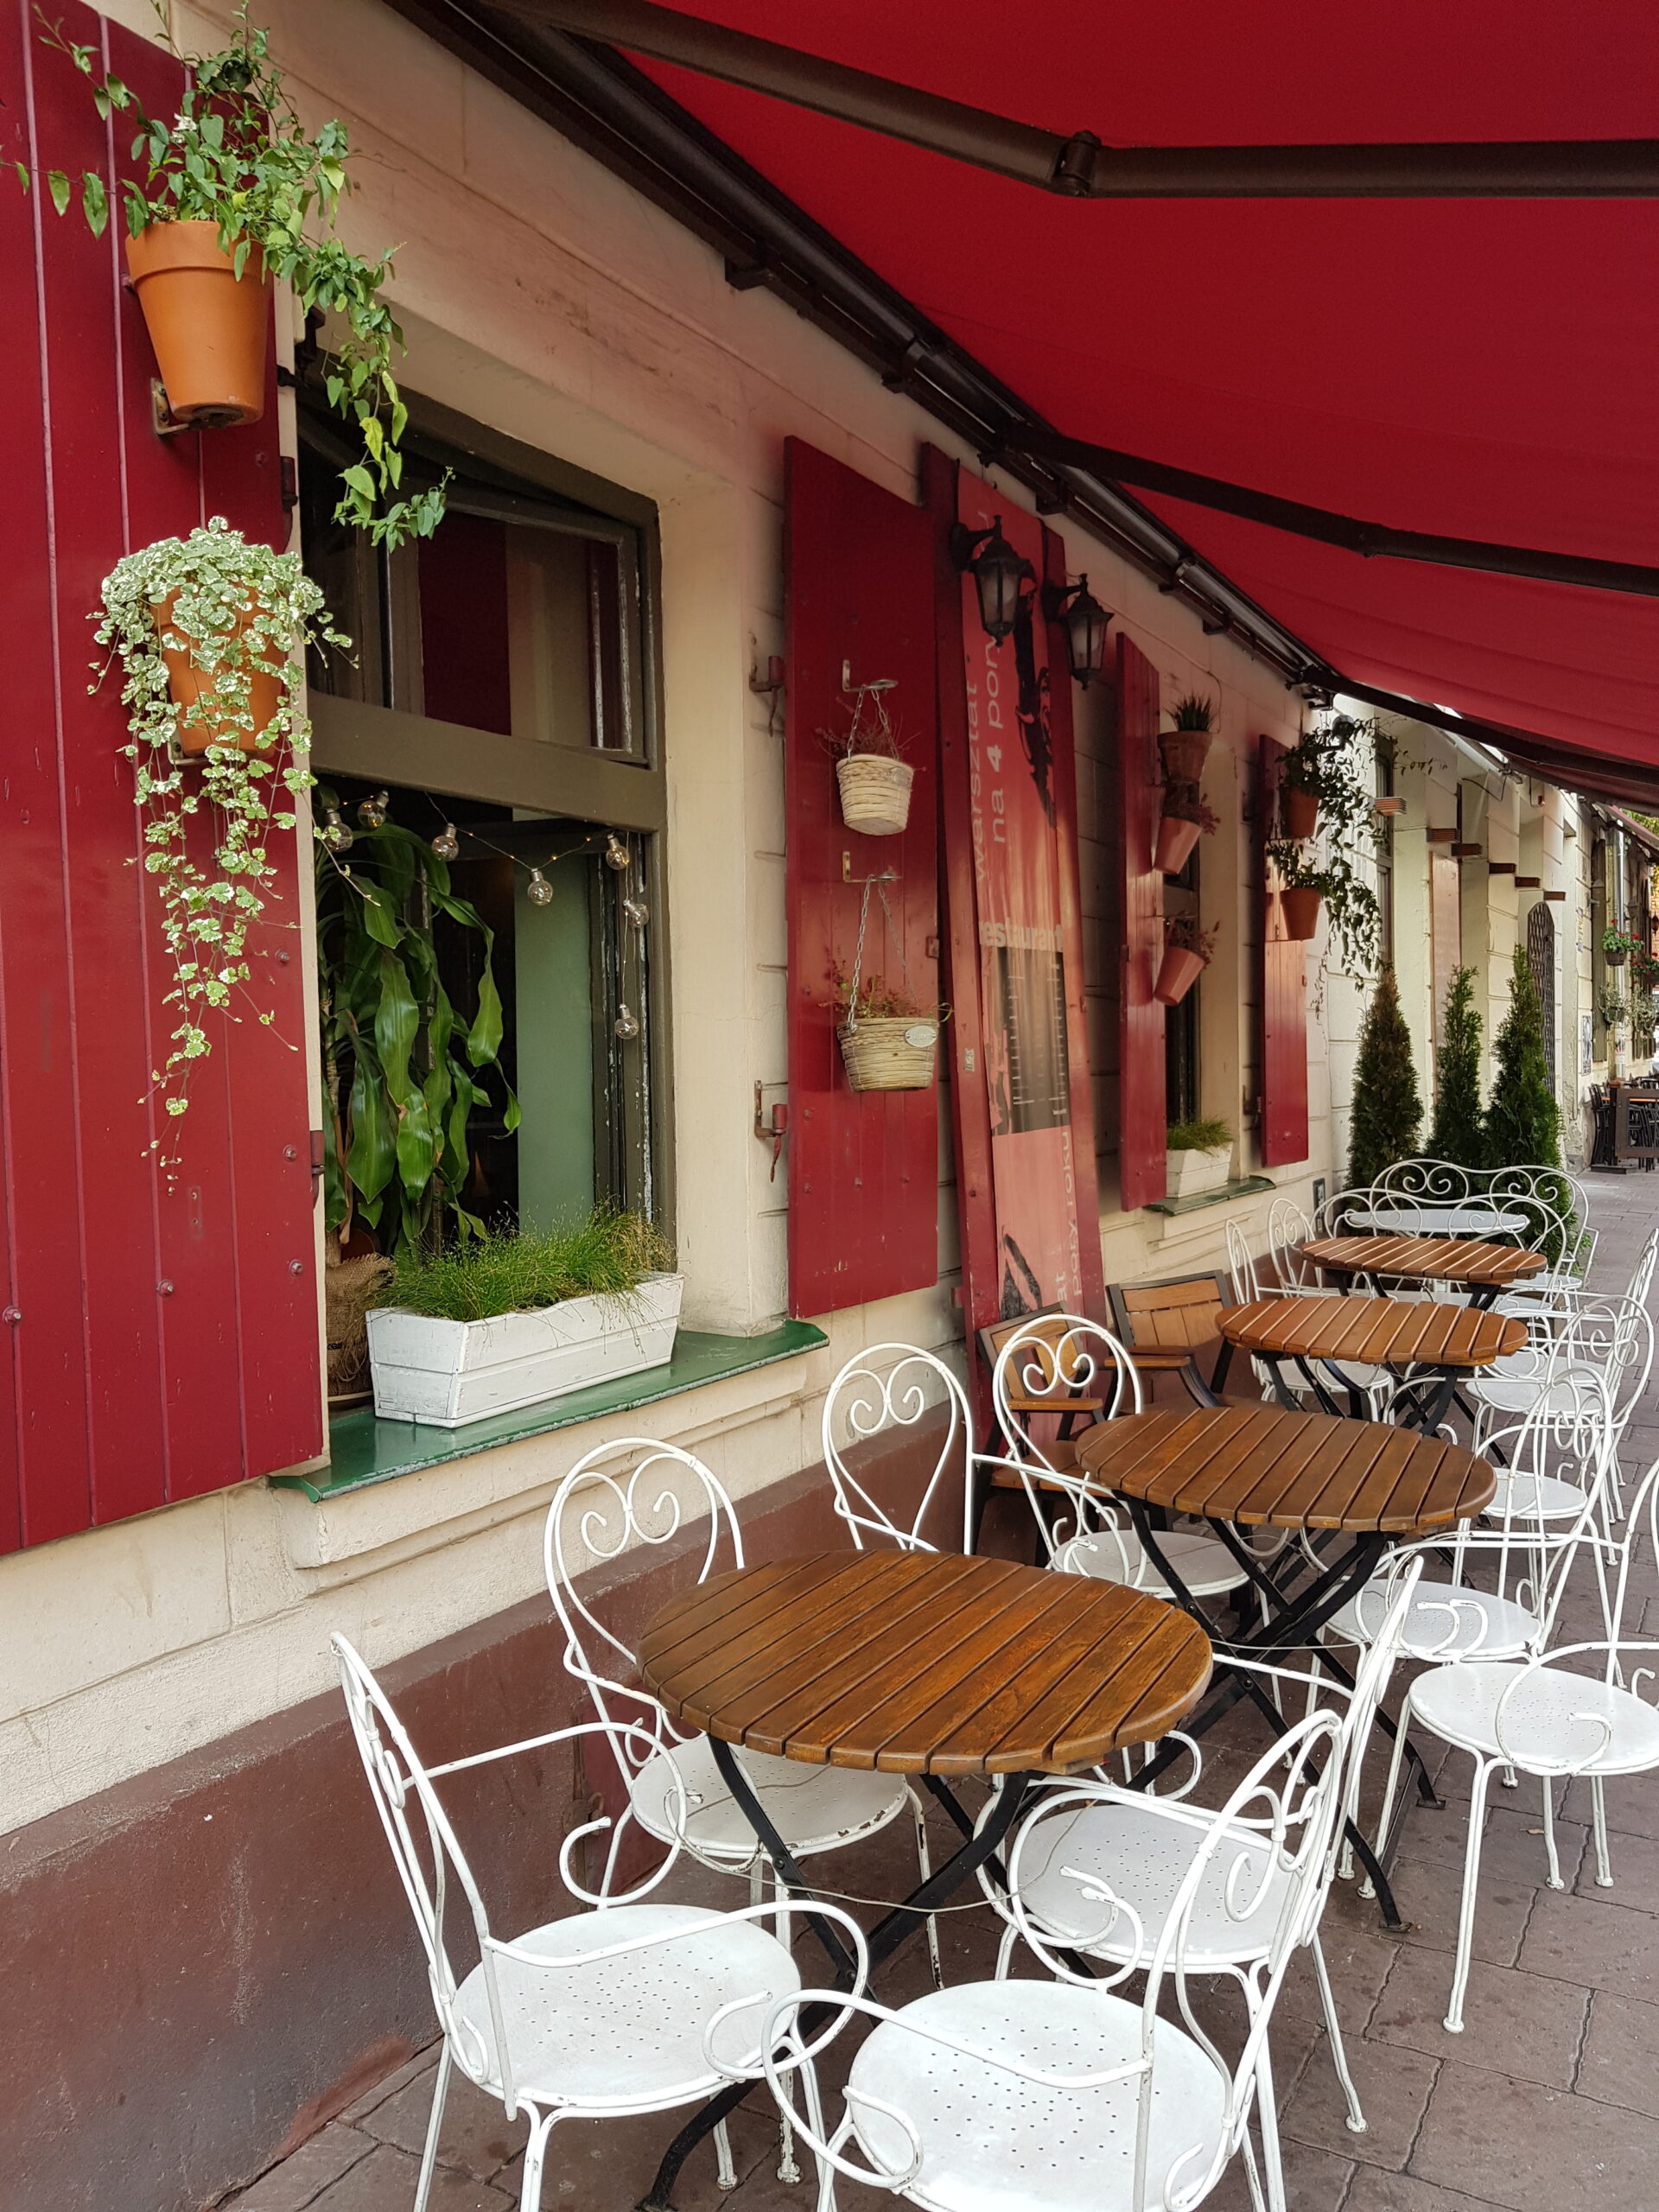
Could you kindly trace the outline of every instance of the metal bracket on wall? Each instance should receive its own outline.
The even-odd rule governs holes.
[[[152,378],[149,381],[153,429],[158,438],[168,439],[190,432],[196,425],[175,417],[171,410],[163,385],[159,378]]]
[[[766,1088],[787,1088],[784,1085],[767,1085],[758,1078],[754,1084],[754,1135],[760,1141],[772,1146],[772,1164],[768,1180],[774,1182],[789,1125],[789,1109],[786,1101],[773,1102],[768,1116],[764,1103],[764,1092]]]
[[[785,690],[785,663],[779,656],[769,656],[766,663],[766,675],[761,674],[758,652],[753,660],[747,680],[747,685],[752,693],[767,698],[769,704],[767,731],[769,737],[779,734],[776,723],[777,706]]]
[[[896,870],[889,869],[880,874],[861,877],[855,876],[852,872],[852,856],[849,849],[844,849],[842,854],[842,880],[844,884],[861,886],[899,881],[899,876]]]

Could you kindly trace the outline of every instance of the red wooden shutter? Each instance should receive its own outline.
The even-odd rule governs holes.
[[[1287,748],[1281,741],[1264,734],[1259,742],[1257,842],[1262,862],[1261,1145],[1262,1165],[1269,1166],[1304,1162],[1309,1151],[1306,986],[1306,944],[1286,937],[1277,893],[1277,878],[1266,858],[1265,842],[1277,817],[1281,761]]]
[[[800,441],[786,441],[786,892],[789,928],[789,1260],[791,1313],[804,1317],[935,1284],[938,1272],[938,1090],[855,1093],[849,1085],[836,1039],[831,969],[852,975],[863,901],[862,879],[895,874],[869,892],[862,969],[928,1006],[938,1001],[937,785],[931,536],[927,514]],[[841,817],[834,759],[823,733],[846,731],[854,702],[844,684],[891,678],[885,702],[914,774],[907,828],[901,836],[871,837],[847,830]]]
[[[136,302],[123,289],[119,219],[94,240],[76,208],[60,220],[43,189],[45,169],[101,170],[116,207],[114,133],[98,122],[85,78],[40,41],[28,10],[9,10],[0,26],[0,81],[35,188],[0,190],[0,290],[15,310],[0,365],[0,473],[9,499],[0,568],[7,738],[0,800],[0,1168],[6,1344],[0,1362],[0,1549],[32,1544],[314,1457],[321,1448],[319,1331],[313,1242],[299,865],[288,840],[271,922],[258,933],[245,1020],[221,1025],[181,1122],[167,1128],[149,1084],[172,1027],[153,887],[144,874],[117,679],[89,696],[90,625],[104,575],[124,552],[219,513],[251,537],[285,543],[273,371],[264,422],[241,429],[158,439],[150,411],[154,362]],[[156,113],[175,98],[181,71],[160,51],[76,6],[67,11],[67,35],[91,44]],[[150,1146],[176,1138],[177,1173],[159,1170]]]
[[[1166,1195],[1166,1126],[1164,1007],[1152,995],[1163,950],[1163,877],[1153,862],[1162,794],[1159,774],[1160,678],[1156,668],[1121,630],[1117,637],[1119,798],[1122,842],[1123,942],[1121,950],[1120,1148],[1121,1205],[1128,1211]]]

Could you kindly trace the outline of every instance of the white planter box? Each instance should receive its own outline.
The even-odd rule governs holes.
[[[673,1353],[684,1281],[678,1274],[657,1274],[626,1298],[582,1297],[544,1308],[464,1323],[385,1307],[369,1312],[367,1325],[377,1416],[452,1427],[545,1402],[586,1387],[667,1364]]]
[[[1228,1147],[1214,1154],[1191,1150],[1166,1151],[1166,1196],[1173,1198],[1192,1196],[1218,1189],[1231,1179],[1231,1150]]]

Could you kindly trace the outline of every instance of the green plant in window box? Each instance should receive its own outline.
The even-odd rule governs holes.
[[[275,552],[214,519],[187,537],[161,540],[124,557],[105,581],[96,639],[107,656],[97,670],[96,690],[119,661],[137,802],[143,821],[144,866],[161,895],[162,936],[175,977],[165,1000],[179,1016],[165,1064],[153,1074],[172,1117],[186,1112],[190,1069],[210,1052],[209,1019],[236,1019],[249,980],[248,934],[264,913],[277,874],[269,836],[296,827],[290,800],[309,788],[309,723],[300,705],[303,655],[308,644],[350,645],[327,623],[321,591],[303,573],[298,554]],[[204,817],[213,827],[207,849],[192,830]],[[269,1027],[273,1015],[255,1007],[256,1019]]]
[[[143,175],[122,181],[130,261],[172,403],[183,383],[160,353],[165,332],[188,344],[194,317],[226,312],[228,329],[252,331],[261,388],[270,319],[264,280],[291,284],[303,313],[338,316],[345,334],[325,367],[328,402],[357,429],[361,455],[343,471],[336,520],[362,527],[388,548],[434,531],[444,510],[443,484],[404,493],[401,442],[408,418],[390,364],[404,337],[383,295],[394,273],[390,255],[373,260],[352,251],[336,233],[340,202],[351,188],[348,131],[336,118],[306,130],[269,51],[268,32],[248,22],[248,0],[241,0],[228,44],[208,54],[183,54],[168,39],[188,75],[173,118],[149,116],[131,88],[101,68],[97,48],[73,43],[53,24],[42,35],[87,78],[100,120],[128,115],[135,129],[130,151]],[[76,196],[93,234],[102,234],[109,218],[107,188],[98,171],[45,170],[43,182],[60,215]],[[263,391],[192,408],[193,420],[206,426],[253,418],[263,404]],[[197,280],[179,311],[146,296],[146,285],[180,273]],[[26,190],[32,174],[21,161],[13,164]]]
[[[474,1239],[435,1251],[406,1248],[397,1255],[391,1280],[381,1297],[381,1304],[429,1316],[469,1323],[514,1313],[535,1311],[581,1297],[629,1299],[649,1276],[671,1270],[674,1263],[671,1243],[652,1223],[633,1213],[601,1207],[582,1221],[543,1232],[487,1230]]]
[[[426,842],[393,822],[356,832],[343,860],[321,829],[316,840],[317,921],[323,1074],[326,1091],[324,1167],[326,1224],[343,1249],[359,1222],[372,1231],[382,1252],[397,1258],[434,1252],[454,1237],[482,1236],[486,1225],[460,1204],[472,1160],[467,1131],[473,1112],[495,1104],[482,1075],[495,1066],[503,1037],[503,1011],[493,970],[493,934],[471,904],[453,893],[449,868]],[[436,914],[477,935],[482,953],[475,1013],[467,1021],[452,1003],[440,976],[434,932]],[[517,1128],[520,1108],[502,1080],[504,1127]],[[340,814],[335,794],[323,787],[316,797],[325,821]]]
[[[1222,1118],[1199,1118],[1169,1124],[1166,1132],[1166,1148],[1171,1152],[1188,1150],[1209,1154],[1230,1150],[1234,1140],[1234,1134],[1230,1125]]]

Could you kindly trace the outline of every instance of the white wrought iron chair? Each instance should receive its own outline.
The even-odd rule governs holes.
[[[998,1964],[999,1977],[1005,1975],[1024,1920],[1036,1924],[1047,1945],[1080,1950],[1112,1966],[1145,1970],[1152,1962],[1146,1943],[1166,1919],[1193,1853],[1207,1837],[1214,1815],[1190,1801],[1203,1771],[1198,1744],[1185,1737],[1192,1770],[1181,1788],[1154,1797],[1134,1789],[1114,1789],[1050,1825],[1046,1853],[1025,1853],[1016,1904],[1011,1905],[982,1872],[984,1893],[1007,1924]],[[1270,1686],[1281,1711],[1301,1699],[1309,1713],[1331,1698],[1340,1723],[1332,1757],[1340,1770],[1340,1818],[1332,1828],[1319,1910],[1343,1856],[1344,1823],[1357,1817],[1363,1764],[1377,1707],[1385,1695],[1400,1650],[1400,1637],[1421,1563],[1414,1560],[1399,1578],[1389,1611],[1348,1688],[1324,1676],[1248,1660],[1236,1662]],[[1228,1895],[1240,1859],[1259,1848],[1259,1832],[1245,1825],[1213,1859],[1193,1905],[1192,1963],[1237,1980],[1252,2019],[1259,1998],[1257,1977],[1268,1963],[1272,1918],[1234,1921]],[[1306,1934],[1336,2073],[1348,2108],[1346,2126],[1356,2133],[1368,2126],[1348,2064],[1315,1913]],[[1268,2171],[1276,2177],[1280,2166],[1274,2093],[1265,2041],[1256,2094]],[[1109,1891],[1128,1909],[1122,1921],[1097,1942],[1088,1940],[1088,1908],[1082,1903],[1091,1885]],[[1286,1872],[1275,1868],[1267,1879],[1283,1884]]]
[[[1419,1724],[1474,1760],[1456,1955],[1445,2028],[1460,2033],[1469,1972],[1487,1796],[1494,1768],[1541,1781],[1548,1886],[1564,1887],[1554,1834],[1554,1784],[1561,1777],[1583,1777],[1589,1782],[1599,1886],[1612,1886],[1605,1797],[1606,1778],[1659,1770],[1659,1714],[1637,1694],[1644,1679],[1652,1684],[1659,1645],[1622,1637],[1634,1535],[1645,1523],[1650,1554],[1659,1539],[1659,1462],[1654,1463],[1633,1496],[1629,1525],[1621,1543],[1610,1633],[1604,1641],[1570,1644],[1506,1661],[1479,1656],[1432,1668],[1410,1684],[1400,1717],[1401,1740],[1408,1725]],[[1399,1777],[1397,1746],[1380,1815],[1385,1834]]]
[[[612,1893],[629,1816],[590,1821],[565,1836],[557,1857],[563,1887],[577,1910],[505,1937],[493,1929],[480,1887],[435,1784],[510,1759],[607,1737],[604,1723],[583,1723],[426,1768],[385,1693],[350,1643],[333,1637],[353,1736],[426,1958],[429,1986],[443,2039],[413,2209],[426,2212],[451,2074],[457,2069],[501,2104],[509,2121],[523,2110],[530,2123],[520,2194],[522,2212],[539,2207],[549,2136],[560,2121],[665,2112],[698,2102],[761,2069],[761,2037],[771,2005],[800,1986],[788,1948],[760,1922],[771,1905],[728,1912],[653,1900],[678,1856],[672,1844],[659,1866],[626,1892]],[[609,1834],[600,1884],[589,1889],[575,1872],[579,1847]],[[858,1923],[836,1906],[814,1904],[837,1922],[863,1969],[866,1955]],[[721,2183],[730,2188],[737,2180],[723,2125],[715,2132]],[[804,2075],[809,2110],[816,2109],[817,2083]]]
[[[1048,1831],[1072,1812],[1103,1802],[1103,1785],[1086,1781],[1046,1791],[1018,1830],[1006,1863],[1020,1934],[1054,1980],[992,1980],[935,1992],[895,2012],[869,1999],[805,1991],[779,1999],[768,2018],[765,2071],[780,2105],[787,2103],[793,2071],[816,2059],[842,2026],[842,2017],[814,2037],[801,2024],[808,2007],[823,2002],[876,2023],[852,2063],[838,2125],[810,2146],[834,2171],[902,2196],[930,2212],[982,2212],[999,2205],[1062,2212],[1139,2212],[1195,2206],[1213,2192],[1235,2154],[1245,2156],[1254,2202],[1261,2191],[1249,2120],[1265,2066],[1268,2029],[1288,1963],[1317,1921],[1342,1789],[1337,1717],[1323,1711],[1296,1721],[1190,1843],[1187,1868],[1160,1928],[1140,1928],[1131,1906],[1091,1876],[1076,1883],[1077,1938],[1065,1947],[1100,1954],[1122,1923],[1146,1982],[1138,2002],[1116,1993],[1135,1967],[1084,1978],[1020,1904],[1027,1868],[1048,1859]],[[1256,2005],[1239,2056],[1230,2065],[1198,2017],[1212,1967],[1206,1948],[1204,1902],[1220,1888],[1231,1921],[1261,1931]],[[1269,2165],[1268,2204],[1283,2212],[1283,2188]]]
[[[930,1351],[899,1343],[884,1343],[862,1351],[842,1366],[826,1395],[821,1421],[822,1453],[832,1482],[836,1513],[847,1523],[855,1548],[864,1548],[867,1537],[911,1550],[937,1550],[939,1547],[921,1534],[943,1484],[959,1468],[961,1473],[963,1551],[971,1552],[976,1460],[972,1418],[963,1386],[944,1360]],[[945,1414],[936,1450],[929,1440],[933,1465],[908,1525],[900,1525],[868,1489],[868,1447],[882,1438],[919,1428],[931,1414],[941,1409]]]
[[[1306,1215],[1290,1201],[1278,1201],[1270,1215],[1268,1272],[1265,1281],[1243,1229],[1236,1223],[1226,1224],[1226,1241],[1234,1296],[1240,1304],[1261,1297],[1316,1297],[1337,1295],[1335,1289],[1317,1282],[1314,1271],[1289,1245],[1274,1246],[1274,1221],[1281,1232],[1291,1226],[1284,1217],[1294,1216],[1300,1227],[1290,1230],[1296,1241],[1313,1233]],[[1370,1420],[1382,1420],[1398,1384],[1390,1371],[1368,1363],[1325,1361],[1313,1363],[1338,1390],[1364,1394]],[[1264,1402],[1279,1402],[1279,1387],[1268,1365],[1257,1357],[1251,1362]],[[1292,1367],[1281,1369],[1280,1382],[1300,1401],[1311,1392],[1308,1382]],[[1292,1280],[1281,1280],[1281,1269]]]
[[[1540,1402],[1570,1411],[1572,1385],[1586,1376],[1599,1376],[1607,1386],[1614,1449],[1607,1494],[1608,1510],[1614,1520],[1623,1516],[1621,1447],[1634,1410],[1645,1396],[1655,1357],[1655,1326],[1645,1303],[1628,1297],[1583,1295],[1567,1310],[1539,1313],[1529,1322],[1529,1341],[1520,1351],[1506,1356],[1471,1381],[1469,1389],[1476,1408],[1474,1448],[1484,1453],[1503,1427]],[[1537,1492],[1534,1510],[1560,1516],[1575,1510],[1572,1498],[1544,1489]]]
[[[549,1592],[565,1637],[564,1666],[588,1689],[627,1790],[632,1817],[660,1842],[680,1840],[695,1859],[717,1871],[749,1877],[752,1903],[759,1904],[770,1861],[715,1764],[709,1738],[677,1729],[639,1679],[637,1656],[584,1597],[581,1576],[637,1546],[683,1546],[690,1554],[696,1583],[745,1563],[740,1529],[729,1499],[713,1472],[683,1448],[640,1437],[594,1446],[564,1476],[550,1507],[544,1528],[543,1558]],[[924,1812],[909,1783],[900,1776],[813,1765],[745,1750],[739,1755],[755,1796],[794,1856],[800,1861],[861,1841],[907,1814],[912,1821],[921,1878],[931,1872]],[[941,1976],[936,1922],[930,1917],[928,1933],[936,1979]]]
[[[1086,1399],[1091,1419],[1142,1410],[1141,1388],[1129,1352],[1108,1330],[1082,1316],[1039,1316],[1002,1346],[992,1376],[993,1406],[1011,1465],[1019,1473],[1050,1565],[1058,1572],[1091,1575],[1168,1599],[1173,1593],[1156,1561],[1148,1556],[1124,1510],[1080,1471],[1067,1428],[1067,1407]],[[1241,1589],[1250,1577],[1224,1545],[1213,1536],[1177,1529],[1161,1538],[1172,1567],[1195,1599]],[[1048,1439],[1036,1432],[1058,1416],[1062,1434]]]

